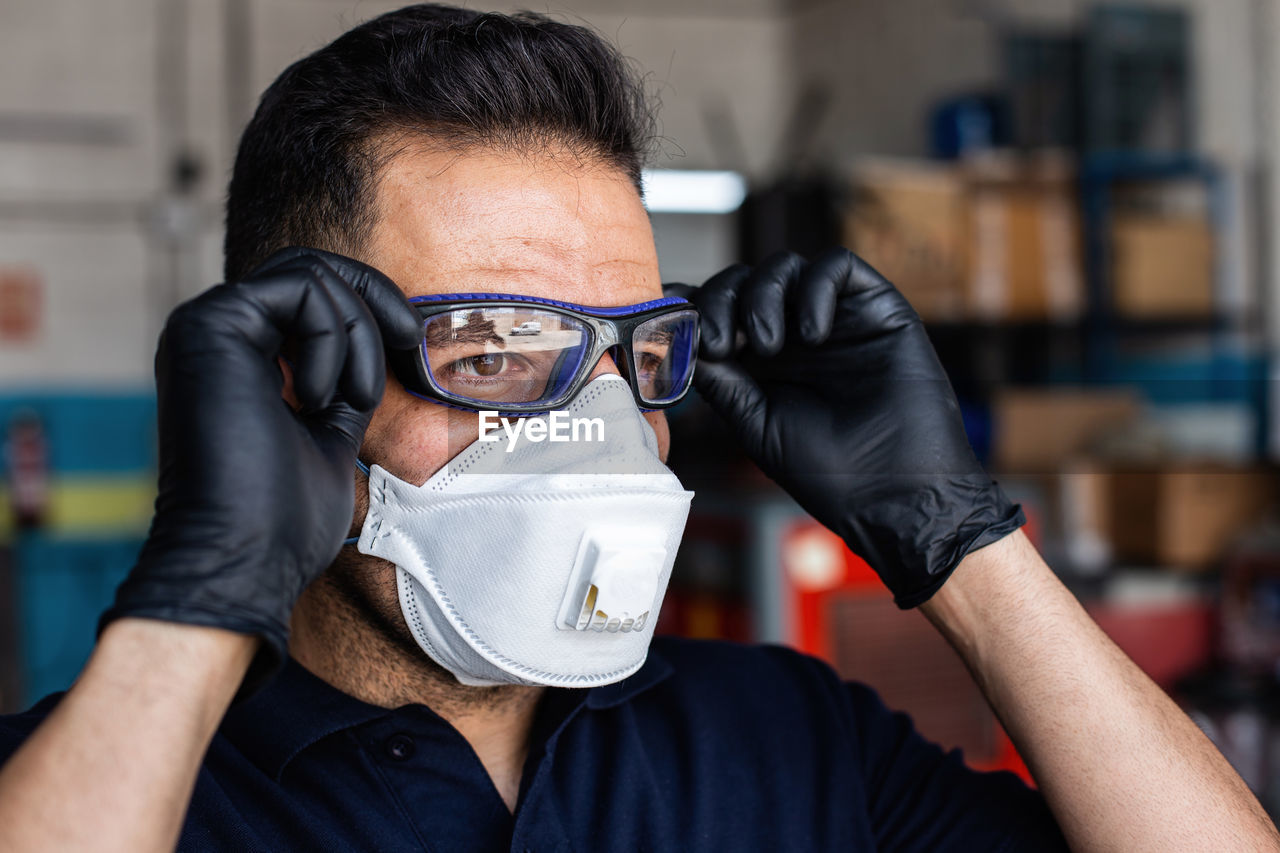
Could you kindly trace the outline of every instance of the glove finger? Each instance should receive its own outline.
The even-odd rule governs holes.
[[[663,283],[663,289],[664,297],[670,297],[686,299],[692,302],[696,301],[695,295],[698,288],[684,283]]]
[[[332,405],[323,412],[323,417],[307,419],[307,426],[317,444],[323,448],[333,445],[342,452],[353,457],[358,453],[366,430],[373,415],[373,408],[361,410],[348,405]],[[349,470],[353,465],[347,464],[344,470]]]
[[[764,392],[750,375],[736,362],[710,362],[700,359],[692,381],[698,393],[730,425],[749,454],[758,458],[767,411],[767,399]]]
[[[424,335],[424,326],[421,316],[408,300],[403,291],[386,275],[369,265],[348,257],[319,250],[309,250],[332,268],[366,304],[380,331],[385,348],[392,350],[413,349],[421,343]]]
[[[321,250],[312,249],[298,246],[290,246],[276,251],[255,267],[241,281],[253,279],[294,260],[316,254]]]
[[[307,267],[296,269],[283,265],[261,276],[233,286],[248,303],[255,304],[269,322],[282,334],[294,337],[298,343],[298,358],[294,373],[294,388],[302,408],[308,412],[325,408],[335,391],[347,354],[348,340],[342,316],[322,283]]]
[[[422,341],[423,327],[421,318],[400,289],[391,279],[370,265],[346,256],[319,249],[293,246],[278,250],[250,273],[249,279],[297,260],[319,259],[338,275],[365,302],[377,325],[386,349],[412,349]]]
[[[735,353],[737,342],[737,306],[739,289],[750,273],[749,267],[739,264],[727,268],[714,276],[693,292],[691,298],[699,308],[701,325],[701,339],[700,352],[703,357],[713,360],[723,360]]]
[[[854,256],[845,250],[839,249],[822,254],[806,267],[790,294],[791,298],[790,313],[793,328],[803,343],[810,346],[816,346],[826,341],[832,328],[838,295],[850,270],[850,261]]]
[[[340,379],[341,396],[346,403],[362,411],[372,410],[380,401],[385,383],[386,364],[378,328],[367,306],[326,262],[318,257],[299,259],[324,287],[341,316],[348,340],[347,355]]]
[[[811,268],[822,272],[840,283],[840,293],[845,294],[853,294],[886,287],[892,287],[876,270],[848,249],[837,247],[826,251],[814,259]]]
[[[767,357],[775,355],[782,349],[785,340],[786,300],[788,290],[804,265],[803,258],[794,253],[782,252],[770,256],[754,270],[741,290],[739,302],[739,315],[748,339],[754,351],[759,355]]]
[[[859,330],[858,334],[873,334],[920,325],[919,317],[899,291],[867,263],[844,248],[827,251],[811,265],[814,277],[829,277],[835,282],[837,304],[848,302],[852,310],[842,322],[853,323]]]

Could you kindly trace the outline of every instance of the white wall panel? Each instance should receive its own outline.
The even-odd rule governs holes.
[[[134,387],[150,384],[155,338],[155,320],[148,306],[147,250],[137,228],[127,227],[25,225],[0,229],[0,266],[23,265],[34,267],[42,277],[44,309],[41,329],[32,341],[19,344],[0,342],[0,387],[45,390],[54,386],[93,389],[116,385]]]
[[[983,19],[961,13],[961,4],[934,0],[895,0],[891,2],[850,2],[831,0],[808,7],[797,16],[791,33],[794,74],[829,84],[834,96],[832,112],[814,145],[838,161],[848,162],[864,154],[921,156],[927,153],[927,110],[941,97],[987,88],[997,81],[999,73],[998,41],[991,25]]]
[[[157,0],[113,0],[87,3],[82,0],[5,0],[0,27],[0,130],[0,198],[55,198],[66,199],[136,197],[152,192],[157,185],[155,117],[155,12]],[[85,126],[110,129],[118,141],[97,143],[73,141]]]

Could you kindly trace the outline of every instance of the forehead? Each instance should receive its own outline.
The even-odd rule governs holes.
[[[368,248],[369,261],[390,276],[409,296],[477,291],[521,294],[601,306],[633,304],[662,296],[651,226],[636,189],[620,170],[558,150],[531,154],[483,149],[448,151],[423,147],[407,149],[393,158],[380,173],[375,202],[378,217]]]

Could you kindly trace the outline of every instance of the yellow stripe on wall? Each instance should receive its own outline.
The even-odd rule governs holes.
[[[49,507],[41,533],[61,538],[119,538],[144,536],[150,523],[156,491],[153,474],[92,474],[55,477],[50,484]],[[9,536],[13,531],[13,522],[7,486],[0,486],[0,535]]]

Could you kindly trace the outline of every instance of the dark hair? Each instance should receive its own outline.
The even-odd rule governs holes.
[[[642,84],[618,52],[593,31],[527,12],[511,15],[483,13],[437,4],[420,4],[393,11],[364,23],[286,69],[266,91],[242,136],[229,189],[224,250],[226,281],[238,280],[279,247],[301,245],[348,253],[360,251],[375,221],[374,192],[378,170],[395,151],[394,139],[419,134],[440,145],[502,147],[524,152],[555,144],[623,170],[639,188],[640,168],[654,128]]]

